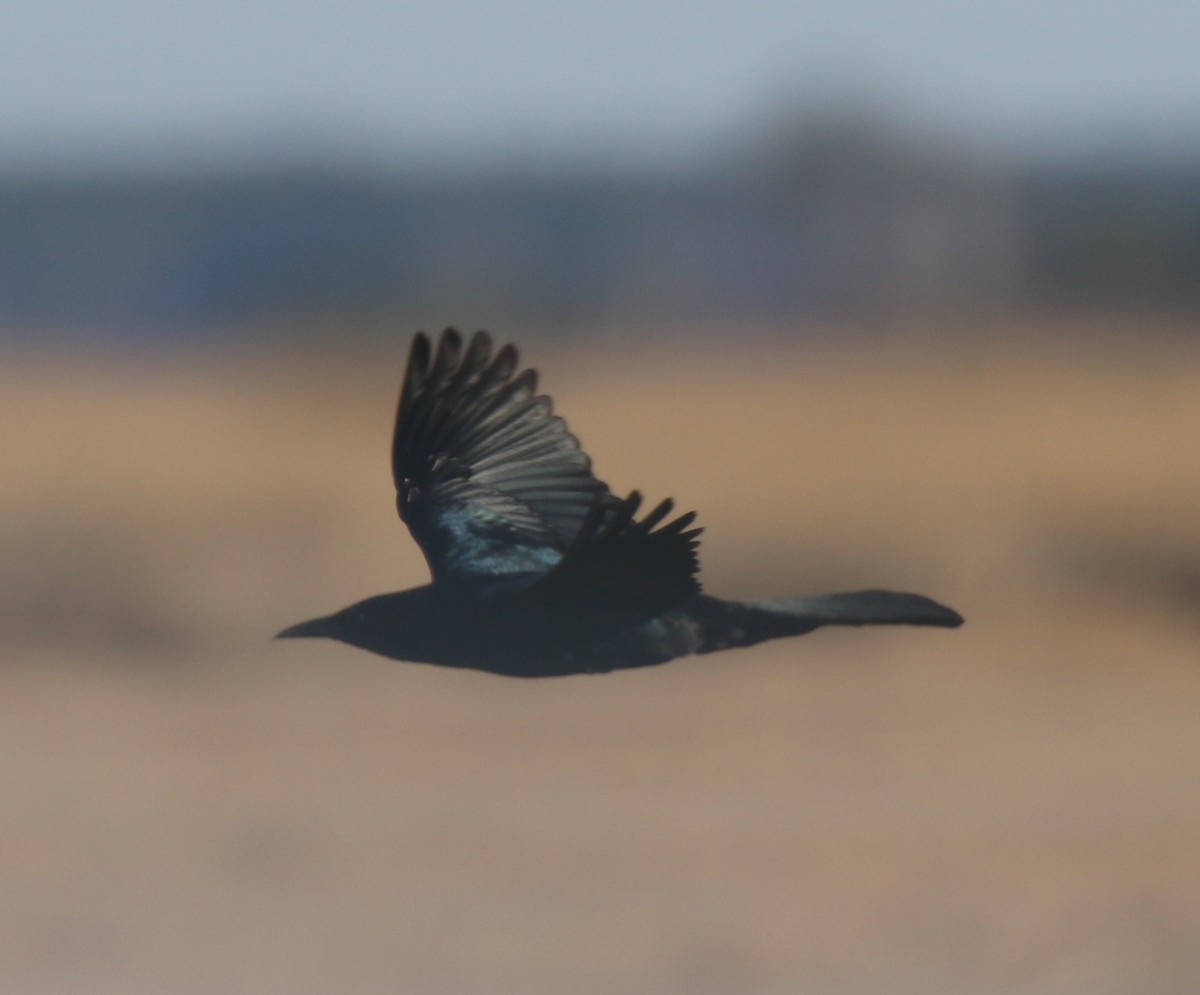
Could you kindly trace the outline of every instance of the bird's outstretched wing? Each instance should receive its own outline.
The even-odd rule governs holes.
[[[631,617],[624,624],[654,618],[701,591],[697,550],[701,528],[689,528],[697,515],[690,511],[659,527],[675,508],[672,500],[664,500],[640,520],[635,519],[643,497],[636,490],[621,502],[594,502],[582,526],[559,563],[528,589],[530,594],[560,603],[564,612],[574,605],[603,605],[605,610]]]
[[[556,565],[531,583],[493,598],[476,608],[477,618],[485,622],[487,631],[498,634],[496,644],[518,646],[526,660],[554,660],[606,637],[654,619],[700,593],[697,552],[700,528],[691,528],[696,513],[690,511],[662,524],[672,514],[673,501],[664,500],[640,520],[635,519],[643,498],[635,491],[622,501],[595,501],[579,532]]]
[[[392,461],[399,513],[422,549],[435,579],[545,571],[555,564],[578,535],[593,506],[611,507],[619,503],[592,474],[590,461],[561,418],[553,414],[551,398],[538,394],[536,370],[518,371],[518,353],[510,344],[496,351],[488,334],[477,331],[465,346],[458,332],[447,328],[434,350],[423,332],[414,340],[400,397],[393,440]]]

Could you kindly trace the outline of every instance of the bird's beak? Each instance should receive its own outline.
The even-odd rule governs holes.
[[[275,639],[294,638],[333,637],[333,626],[331,617],[321,617],[294,625],[283,630],[276,635]]]

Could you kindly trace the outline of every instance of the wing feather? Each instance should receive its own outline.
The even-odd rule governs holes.
[[[651,620],[699,593],[697,549],[701,529],[689,528],[696,517],[691,511],[663,524],[673,510],[673,502],[665,500],[639,520],[635,519],[643,498],[635,491],[622,501],[597,499],[590,507],[579,531],[558,563],[535,581],[492,600],[478,609],[494,632],[512,628],[512,643],[551,657]]]
[[[536,370],[518,371],[518,353],[510,344],[495,350],[488,334],[477,331],[465,344],[458,332],[447,328],[435,347],[422,332],[413,341],[401,392],[393,440],[392,463],[399,512],[424,553],[436,581],[464,575],[520,573],[549,570],[576,538],[594,505],[608,508],[618,503],[604,484],[593,476],[590,462],[546,395],[538,394]]]

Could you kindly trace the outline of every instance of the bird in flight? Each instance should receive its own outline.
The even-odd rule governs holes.
[[[527,677],[596,673],[659,664],[684,655],[711,652],[809,632],[821,626],[898,624],[957,627],[963,620],[956,612],[924,596],[879,590],[747,601],[723,600],[701,593],[694,511],[673,517],[673,502],[667,499],[645,513],[637,490],[620,499],[592,474],[591,462],[546,395],[538,393],[536,370],[521,368],[513,345],[495,349],[488,333],[477,331],[466,343],[454,329],[445,330],[435,348],[422,332],[412,344],[398,406],[391,454],[398,512],[427,559],[433,582],[414,589],[373,596],[337,612],[284,629],[278,638],[327,637],[395,659]]]

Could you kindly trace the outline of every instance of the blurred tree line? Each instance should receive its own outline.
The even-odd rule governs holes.
[[[456,173],[276,167],[211,174],[8,175],[0,178],[0,334],[10,340],[46,336],[187,336],[212,328],[251,329],[289,322],[451,322],[590,328],[613,323],[766,327],[800,321],[878,324],[1010,316],[1054,310],[1196,311],[1200,300],[1200,162],[1060,157],[1053,161],[991,160],[942,143],[923,143],[870,122],[832,116],[780,131],[770,141],[669,176],[649,174]]]

